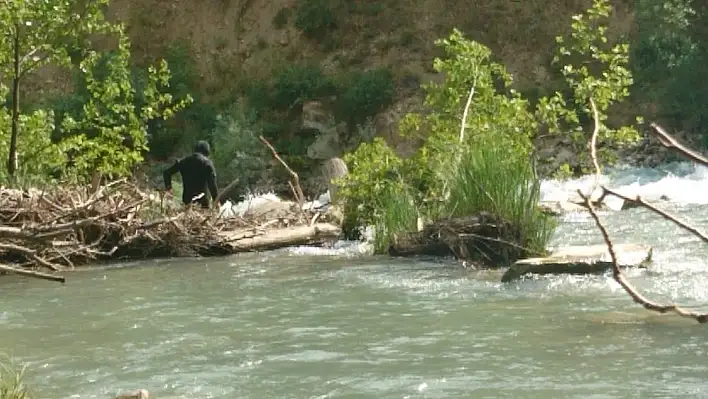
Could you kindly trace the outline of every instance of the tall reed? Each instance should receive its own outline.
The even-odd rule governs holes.
[[[0,360],[0,399],[31,399],[32,397],[27,386],[25,385],[24,380],[25,367],[19,367],[9,358],[5,357],[5,359]]]
[[[417,228],[417,222],[419,214],[410,191],[404,183],[400,182],[397,184],[387,185],[376,199],[375,209],[377,209],[376,222],[374,225],[374,247],[376,253],[386,253],[389,246],[398,234],[415,231]]]
[[[534,175],[531,162],[515,148],[501,140],[487,140],[483,143],[463,148],[456,166],[442,176],[449,190],[449,196],[445,201],[446,216],[454,217],[475,215],[481,212],[488,212],[502,218],[513,226],[517,237],[515,244],[523,246],[527,255],[540,255],[545,253],[555,227],[555,220],[540,211],[537,205],[540,197],[540,182]]]

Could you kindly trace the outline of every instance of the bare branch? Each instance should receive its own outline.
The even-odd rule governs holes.
[[[658,208],[657,207],[646,202],[638,196],[631,198],[608,188],[602,186],[603,194],[606,193],[622,199],[625,201],[634,203],[651,211],[672,222],[685,230],[690,232],[706,243],[708,243],[708,235],[707,235],[698,229],[692,226],[678,217]]]
[[[473,97],[475,93],[477,81],[477,69],[475,66],[474,80],[468,96],[466,104],[463,112],[461,125],[459,137],[459,143],[461,144],[464,142],[466,123],[467,118],[469,109],[471,105]]]
[[[291,183],[291,187],[293,187],[294,194],[301,208],[304,201],[304,195],[300,185],[299,178],[298,174],[291,169],[282,159],[274,148],[267,139],[266,140],[263,136],[259,136],[260,140],[270,149],[276,159],[283,165],[293,178],[294,184]]]
[[[593,191],[598,187],[601,176],[601,170],[598,159],[597,154],[597,139],[599,134],[600,126],[599,117],[599,113],[596,105],[593,99],[591,98],[589,99],[592,108],[594,121],[594,128],[590,143],[589,142],[590,148],[591,156],[595,170],[595,177],[594,182],[591,188],[588,193],[588,196],[591,196]]]
[[[688,311],[675,304],[669,305],[662,305],[647,298],[637,291],[626,279],[621,272],[611,239],[607,230],[600,220],[590,198],[590,193],[586,195],[580,190],[576,190],[583,200],[582,205],[587,209],[601,233],[608,250],[611,259],[613,279],[629,294],[633,301],[641,305],[648,310],[664,313],[673,312],[682,317],[691,318],[701,323],[706,323],[708,319],[708,314]],[[708,243],[708,238],[705,234],[663,211],[646,203],[638,197],[632,199],[602,186],[603,191],[602,196],[610,194],[628,201],[634,202],[647,208],[687,230]],[[699,155],[678,144],[672,137],[667,134],[653,122],[651,127],[655,128],[664,146],[677,149],[686,156],[700,163],[704,162],[708,165],[707,161]],[[590,144],[591,155],[595,169],[596,185],[601,175],[601,171],[597,157],[596,146],[596,140],[599,123],[599,116],[593,100],[590,99],[595,121],[595,129]]]
[[[708,159],[702,155],[688,148],[679,142],[656,123],[651,123],[650,126],[654,129],[654,133],[658,138],[663,146],[670,149],[674,149],[685,157],[692,161],[704,166],[708,166]]]
[[[606,244],[611,258],[613,277],[631,297],[637,303],[641,305],[646,309],[662,313],[673,312],[683,317],[694,319],[700,323],[704,323],[708,321],[708,314],[688,311],[675,304],[669,305],[662,305],[652,301],[640,294],[626,279],[622,274],[619,267],[616,254],[606,229],[600,220],[588,196],[584,195],[579,189],[578,194],[583,198],[585,208],[587,208],[601,233]]]

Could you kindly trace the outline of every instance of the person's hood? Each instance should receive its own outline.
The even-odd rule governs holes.
[[[196,144],[194,148],[194,152],[199,153],[205,156],[209,156],[210,154],[210,146],[208,142],[203,140],[199,140]]]

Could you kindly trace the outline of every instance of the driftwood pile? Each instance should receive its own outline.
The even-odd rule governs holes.
[[[175,206],[174,201],[162,198],[160,193],[144,191],[124,180],[99,187],[96,191],[81,187],[56,187],[44,190],[31,189],[27,190],[0,188],[0,273],[11,273],[64,282],[64,277],[56,273],[93,262],[108,260],[187,256],[215,256],[247,251],[271,249],[290,245],[321,244],[338,239],[339,227],[325,223],[317,224],[318,215],[293,206],[290,213],[269,220],[256,216],[222,218],[217,209],[205,210],[195,207]]]
[[[512,224],[486,212],[473,216],[442,219],[427,225],[421,231],[408,233],[397,237],[388,250],[390,256],[418,256],[453,257],[464,260],[472,265],[495,267],[508,265],[521,258],[527,256],[526,250],[516,243],[520,242],[520,235],[518,231]]]

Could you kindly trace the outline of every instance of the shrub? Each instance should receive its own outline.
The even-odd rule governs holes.
[[[344,160],[351,172],[338,181],[340,188],[338,194],[343,206],[346,220],[344,227],[345,235],[351,238],[356,238],[361,227],[374,225],[378,222],[377,218],[381,213],[379,199],[384,197],[391,188],[391,186],[400,187],[403,162],[380,136],[369,143],[363,142],[353,153],[344,155]]]
[[[338,101],[337,113],[340,119],[347,122],[350,128],[362,123],[371,118],[388,106],[393,102],[395,91],[393,76],[390,70],[383,68],[379,68],[359,73],[353,76],[343,89]]]
[[[334,12],[334,6],[332,0],[299,0],[295,12],[295,26],[308,36],[315,38],[321,37],[330,30],[336,27],[336,20]]]
[[[239,178],[238,187],[245,187],[255,182],[266,167],[270,159],[264,145],[260,142],[255,124],[255,114],[238,103],[231,108],[217,116],[215,127],[212,132],[211,139],[213,147],[212,152],[212,158],[219,174],[219,185],[224,186]]]
[[[383,187],[378,196],[374,201],[377,212],[374,216],[375,221],[374,226],[374,248],[376,253],[385,253],[394,241],[397,235],[416,230],[419,212],[415,202],[415,198],[410,189],[402,180],[396,184],[388,185]]]
[[[281,108],[288,108],[299,102],[323,97],[334,93],[335,88],[330,78],[326,76],[320,67],[315,65],[306,63],[295,65],[288,67],[276,76],[273,91],[273,97],[274,105]]]

